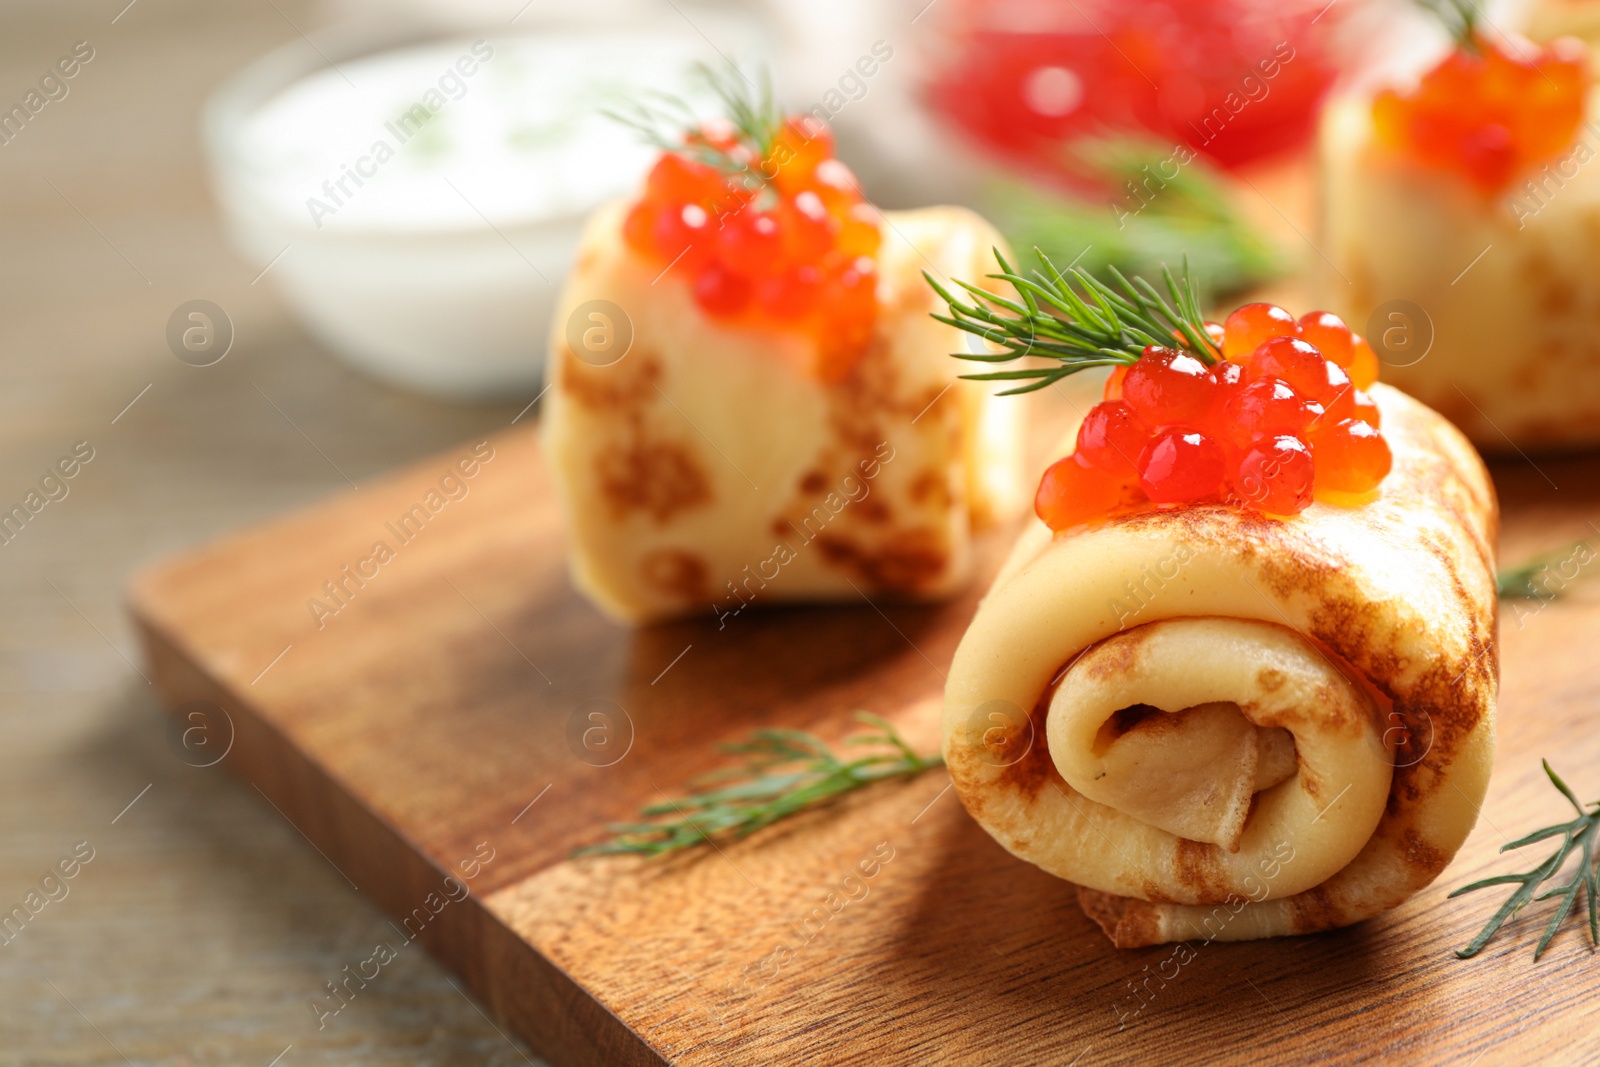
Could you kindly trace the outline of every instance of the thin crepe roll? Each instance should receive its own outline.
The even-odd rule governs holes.
[[[613,204],[591,217],[558,310],[551,343],[550,389],[543,418],[543,440],[569,520],[572,567],[577,586],[610,616],[633,623],[712,612],[725,621],[751,605],[801,600],[928,599],[949,595],[971,579],[974,531],[1017,514],[1025,502],[1022,480],[1023,410],[985,383],[953,380],[949,353],[965,346],[965,335],[930,318],[934,298],[921,272],[980,277],[1001,239],[988,223],[964,208],[937,208],[885,214],[879,270],[877,330],[861,357],[842,378],[820,374],[817,343],[800,334],[723,325],[701,312],[684,283],[629,251],[621,235],[625,204]],[[579,343],[594,315],[596,329],[632,331],[626,351],[596,358]]]
[[[1486,451],[1583,446],[1600,442],[1600,342],[1594,325],[1600,312],[1600,282],[1593,268],[1600,245],[1600,126],[1584,124],[1570,153],[1533,171],[1496,197],[1486,198],[1454,178],[1417,170],[1376,143],[1370,95],[1355,93],[1330,100],[1321,122],[1322,230],[1328,268],[1322,275],[1322,301],[1370,340],[1383,359],[1382,379],[1438,409]],[[1589,114],[1600,113],[1599,89],[1589,95]]]
[[[1374,388],[1396,464],[1376,499],[1349,508],[1317,502],[1286,521],[1217,505],[1147,512],[1057,534],[1038,523],[1023,533],[958,648],[945,694],[944,749],[956,789],[971,814],[1011,853],[1079,886],[1082,905],[1120,948],[1191,939],[1236,940],[1305,933],[1352,924],[1395,906],[1434,880],[1474,825],[1492,764],[1498,670],[1493,560],[1498,511],[1487,472],[1462,435],[1437,414],[1390,387]]]

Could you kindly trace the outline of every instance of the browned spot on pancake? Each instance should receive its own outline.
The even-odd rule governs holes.
[[[844,512],[846,506],[843,497],[830,493],[837,510],[830,509],[827,498],[815,504],[810,510],[799,515],[798,520],[788,519],[780,520],[804,541],[808,543],[818,538],[829,525]]]
[[[859,359],[841,379],[830,384],[828,392],[830,428],[854,467],[855,458],[871,458],[888,439],[883,427],[885,417],[908,424],[939,398],[935,406],[956,402],[955,388],[940,397],[945,384],[916,386],[905,382],[905,360],[896,358],[889,331],[899,327],[890,316],[880,315],[876,332]],[[929,294],[925,292],[919,298],[926,301]]]
[[[1302,705],[1278,709],[1271,715],[1252,702],[1240,706],[1246,718],[1259,725],[1283,727],[1297,734],[1314,733],[1333,738],[1352,739],[1375,727],[1382,729],[1360,687],[1323,680],[1315,685],[1309,698]]]
[[[1318,885],[1287,898],[1286,902],[1292,911],[1291,933],[1308,933],[1344,925],[1348,922],[1347,909],[1322,886]]]
[[[1145,880],[1141,887],[1141,895],[1138,899],[1159,904],[1174,902],[1163,890],[1160,886],[1151,881]]]
[[[877,427],[871,424],[879,417],[906,409],[913,415],[911,398],[900,395],[902,368],[894,358],[892,340],[885,332],[886,325],[880,315],[878,330],[847,374],[829,385],[830,421],[842,441],[855,444],[862,455],[869,455],[883,438]]]
[[[925,592],[942,576],[949,561],[937,532],[922,527],[888,533],[881,544],[864,545],[846,536],[824,533],[815,538],[815,542],[829,564],[852,572],[876,590],[893,594],[913,596]]]
[[[906,500],[921,507],[940,511],[964,507],[959,489],[951,485],[951,465],[958,461],[960,442],[952,419],[940,415],[960,403],[959,388],[947,388],[948,378],[931,384],[921,372],[919,363],[895,352],[894,339],[909,306],[919,318],[933,297],[925,285],[914,285],[901,292],[895,305],[881,309],[875,333],[854,363],[824,385],[827,404],[827,428],[807,472],[781,514],[819,542],[830,563],[853,572],[889,592],[920,594],[949,576],[952,534],[906,525]],[[879,480],[886,469],[913,461],[897,457],[894,442],[903,442],[916,439],[925,469],[892,476],[893,491]],[[818,514],[816,497],[831,487],[835,493],[849,493],[857,498],[842,513],[827,509]],[[864,494],[844,482],[851,477],[870,490]],[[822,528],[837,520],[821,539]],[[821,473],[829,482],[810,476]]]
[[[681,511],[708,504],[712,499],[709,480],[691,449],[679,442],[646,438],[636,432],[625,442],[606,445],[596,454],[595,463],[599,486],[616,518],[620,519],[634,512],[644,512],[662,524]]]
[[[640,571],[645,581],[659,590],[675,596],[686,603],[712,600],[708,582],[708,568],[703,558],[685,550],[668,548],[652,551],[640,560]]]
[[[1115,940],[1114,934],[1118,924],[1124,913],[1129,902],[1128,898],[1080,886],[1077,891],[1077,896],[1080,907],[1086,916],[1099,925],[1107,936]]]
[[[874,525],[884,525],[890,522],[893,516],[891,508],[881,498],[874,496],[869,496],[856,505],[856,513],[865,521]]]
[[[1031,743],[1025,755],[1017,761],[1001,768],[995,788],[1013,790],[1031,800],[1037,796],[1045,784],[1054,780],[1065,796],[1070,787],[1066,786],[1049,755],[1045,731],[1050,694],[1047,689],[1030,712],[1029,725]],[[1024,739],[1008,738],[1008,745]],[[1016,751],[1009,747],[1003,751]]]
[[[1098,924],[1116,948],[1136,948],[1162,942],[1158,908],[1146,902],[1086,888],[1078,887],[1078,901],[1086,916]]]
[[[1403,836],[1403,853],[1406,862],[1413,872],[1425,881],[1430,881],[1440,873],[1447,866],[1451,859],[1451,855],[1429,843],[1413,828],[1408,827]]]
[[[1114,679],[1137,672],[1141,648],[1151,632],[1147,626],[1136,626],[1131,629],[1112,636],[1093,648],[1085,657],[1088,662],[1079,664],[1078,669],[1086,669],[1089,677],[1096,680]]]
[[[1229,895],[1230,889],[1220,884],[1224,878],[1216,860],[1221,851],[1216,845],[1194,841],[1180,837],[1175,839],[1174,874],[1178,884],[1193,890],[1199,900],[1214,903],[1220,902]]]
[[[950,500],[948,476],[945,472],[929,469],[919,473],[913,481],[909,490],[912,501],[921,505],[941,508],[947,506]]]
[[[928,387],[911,403],[918,408],[915,417],[918,423],[928,422],[929,427],[936,427],[949,411],[951,420],[957,417],[959,405],[959,396],[956,389],[947,383]]]
[[[634,352],[617,363],[601,367],[589,366],[563,345],[559,356],[557,384],[574,403],[596,410],[625,411],[636,412],[654,399],[661,376],[660,359],[652,352]]]
[[[1260,669],[1257,674],[1256,680],[1261,689],[1267,693],[1274,693],[1286,682],[1287,678],[1279,669],[1269,667]]]

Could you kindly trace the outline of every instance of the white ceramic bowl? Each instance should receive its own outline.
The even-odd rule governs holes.
[[[685,93],[693,61],[718,57],[702,36],[680,21],[680,26],[574,27],[443,40],[416,33],[345,31],[286,46],[245,69],[217,91],[205,111],[204,131],[216,193],[235,245],[281,291],[310,331],[342,358],[382,379],[427,392],[466,399],[525,393],[538,387],[553,306],[584,220],[595,205],[635,190],[655,153],[637,135],[598,114],[603,107],[625,107],[643,87]],[[758,48],[754,24],[723,28],[748,54]]]

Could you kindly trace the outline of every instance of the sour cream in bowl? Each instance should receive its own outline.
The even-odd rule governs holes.
[[[312,333],[350,363],[391,382],[428,392],[467,398],[524,392],[539,383],[554,299],[573,257],[582,221],[597,205],[635,190],[658,150],[605,112],[626,109],[649,93],[668,93],[704,105],[693,65],[718,56],[699,34],[643,28],[628,31],[565,28],[527,34],[402,43],[388,48],[334,40],[296,45],[270,55],[223,87],[207,109],[206,131],[215,185],[231,233],[240,250],[276,284]]]

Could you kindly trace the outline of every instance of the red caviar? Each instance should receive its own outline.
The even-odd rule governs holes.
[[[1312,503],[1315,471],[1313,452],[1300,437],[1292,435],[1261,437],[1249,447],[1230,471],[1231,487],[1238,498],[1262,512],[1281,515],[1296,514]]]
[[[1380,431],[1378,406],[1364,389],[1376,379],[1377,361],[1370,347],[1334,314],[1314,311],[1298,320],[1274,305],[1252,304],[1236,310],[1221,327],[1207,323],[1208,335],[1220,339],[1224,358],[1208,366],[1199,357],[1171,348],[1150,345],[1134,363],[1117,367],[1105,385],[1104,399],[1089,411],[1079,429],[1076,451],[1052,466],[1041,481],[1035,503],[1037,514],[1056,531],[1124,512],[1211,502],[1278,516],[1295,516],[1321,494],[1341,502],[1376,489],[1393,466],[1389,447]]]
[[[1140,454],[1140,486],[1153,503],[1187,503],[1204,499],[1215,494],[1224,477],[1225,459],[1223,446],[1211,436],[1188,426],[1170,426],[1157,431]]]
[[[1100,518],[1118,508],[1137,489],[1137,482],[1130,484],[1087,463],[1082,456],[1072,454],[1058,461],[1046,470],[1037,491],[1035,505],[1037,513],[1054,528],[1061,529]]]
[[[1208,408],[1216,382],[1207,366],[1194,356],[1171,349],[1151,346],[1137,362],[1131,366],[1121,384],[1121,398],[1136,414],[1150,422],[1189,422],[1202,417]]]
[[[1391,453],[1379,430],[1370,424],[1358,419],[1348,419],[1337,424],[1315,437],[1313,443],[1317,461],[1316,482],[1318,487],[1344,492],[1363,493],[1371,490],[1387,475],[1392,465]]]
[[[1506,48],[1477,33],[1470,48],[1456,48],[1407,91],[1385,90],[1374,100],[1373,117],[1377,139],[1425,168],[1457,173],[1486,196],[1501,193],[1530,167],[1555,159],[1570,149],[1583,116],[1589,77],[1587,49],[1575,39],[1560,39],[1543,46],[1509,40]]]
[[[1076,453],[1087,463],[1130,482],[1137,480],[1139,473],[1139,457],[1151,433],[1149,426],[1125,403],[1120,401],[1108,401],[1097,405],[1089,412],[1079,428]]]
[[[847,374],[872,337],[877,317],[877,258],[882,239],[877,213],[861,196],[852,173],[833,156],[833,140],[827,129],[805,118],[789,118],[762,159],[722,123],[710,124],[687,136],[684,151],[664,152],[651,171],[642,197],[630,210],[622,227],[628,247],[687,284],[698,306],[714,319],[732,324],[803,332],[818,344],[817,375],[831,381]],[[695,157],[695,147],[710,148],[744,169],[715,167]]]

